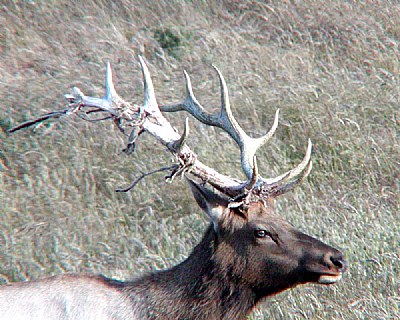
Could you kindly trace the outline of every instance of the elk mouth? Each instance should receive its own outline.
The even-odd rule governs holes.
[[[306,282],[313,283],[327,285],[333,284],[338,282],[342,277],[344,272],[344,268],[343,270],[331,270],[327,269],[329,270],[312,270],[314,271],[309,270],[306,276],[303,280],[302,283],[308,283]]]
[[[341,279],[343,274],[347,269],[347,263],[344,259],[341,254],[335,256],[331,255],[326,255],[323,262],[318,264],[310,265],[307,268],[310,273],[312,279],[310,282],[327,285],[336,283]]]
[[[331,284],[335,283],[341,279],[342,278],[342,274],[340,271],[339,273],[333,274],[324,274],[320,275],[317,281],[318,284]]]
[[[339,271],[336,272],[331,270],[326,270],[325,272],[317,271],[310,271],[306,272],[299,282],[300,283],[304,284],[305,283],[311,283],[327,285],[333,284],[337,282],[342,278],[343,272]]]

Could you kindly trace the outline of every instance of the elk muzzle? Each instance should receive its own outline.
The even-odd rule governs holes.
[[[335,283],[341,279],[343,274],[347,268],[347,263],[344,258],[340,251],[334,250],[337,252],[331,252],[323,256],[323,263],[330,271],[326,273],[321,274],[318,280],[318,284],[331,284]]]

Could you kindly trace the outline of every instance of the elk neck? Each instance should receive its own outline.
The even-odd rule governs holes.
[[[217,235],[212,225],[209,226],[201,242],[194,249],[188,258],[181,263],[168,270],[159,271],[146,275],[127,285],[125,289],[135,306],[147,306],[145,310],[141,310],[144,319],[232,319],[243,319],[254,307],[259,299],[252,289],[240,282],[232,271],[219,265],[215,258],[215,251],[218,245]]]

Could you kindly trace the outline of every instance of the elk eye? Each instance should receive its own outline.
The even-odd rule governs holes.
[[[263,229],[258,229],[254,231],[254,233],[255,237],[259,238],[263,238],[271,236],[269,235],[271,234],[267,231]]]

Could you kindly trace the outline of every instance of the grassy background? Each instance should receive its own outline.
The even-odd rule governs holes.
[[[281,108],[281,122],[274,139],[258,153],[260,170],[265,178],[289,169],[302,158],[309,136],[314,144],[314,169],[308,181],[278,202],[278,211],[301,230],[343,250],[350,263],[350,269],[340,284],[328,287],[309,285],[300,287],[267,300],[253,315],[251,319],[396,319],[400,318],[399,177],[400,157],[399,134],[400,4],[395,1],[249,1],[145,1],[123,0],[114,4],[108,1],[10,1],[0,0],[0,281],[4,283],[31,279],[64,272],[94,272],[125,279],[145,271],[168,267],[184,259],[202,235],[207,222],[195,204],[184,182],[164,183],[162,174],[150,177],[128,194],[116,194],[113,189],[129,184],[140,172],[170,163],[170,156],[150,138],[142,137],[135,155],[122,155],[125,140],[110,123],[92,125],[73,117],[47,123],[40,127],[8,136],[5,130],[22,121],[64,106],[63,94],[78,85],[86,94],[102,96],[106,59],[112,62],[117,90],[126,99],[140,104],[142,100],[142,83],[136,55],[143,54],[149,63],[160,103],[175,102],[183,97],[183,68],[191,74],[196,96],[210,110],[218,110],[218,82],[210,64],[217,65],[226,77],[235,114],[247,132],[257,135],[269,130],[276,109]],[[225,134],[192,122],[189,143],[206,163],[224,173],[239,176],[239,152]],[[185,114],[168,116],[177,127],[181,128]]]

